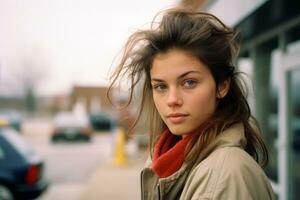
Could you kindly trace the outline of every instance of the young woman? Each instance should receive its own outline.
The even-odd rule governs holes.
[[[173,200],[177,199],[186,200],[206,199],[245,200],[249,199],[262,200],[274,199],[273,191],[266,176],[260,166],[266,165],[268,160],[268,153],[257,126],[251,115],[250,111],[239,76],[233,63],[239,49],[238,36],[236,31],[224,25],[221,21],[211,14],[180,9],[171,9],[164,13],[159,23],[154,22],[149,30],[141,30],[134,33],[128,40],[119,66],[113,75],[112,86],[121,78],[128,76],[131,83],[130,91],[132,97],[135,89],[142,84],[141,105],[138,116],[146,115],[150,133],[150,156],[141,174],[141,181],[142,199],[148,200],[153,199]]]

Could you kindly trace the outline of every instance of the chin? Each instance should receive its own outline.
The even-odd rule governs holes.
[[[169,129],[170,130],[172,134],[180,136],[185,135],[193,131],[192,130],[192,129],[184,127],[178,127],[170,126]]]

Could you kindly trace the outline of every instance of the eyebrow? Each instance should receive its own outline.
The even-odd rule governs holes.
[[[196,73],[200,74],[200,72],[198,71],[190,71],[186,72],[182,74],[177,78],[180,79],[188,75],[189,74],[194,73]],[[163,82],[163,80],[155,78],[151,78],[151,81],[162,82]]]

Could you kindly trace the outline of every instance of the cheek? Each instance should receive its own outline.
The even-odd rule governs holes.
[[[156,108],[160,115],[162,114],[162,108],[164,108],[163,103],[163,99],[157,95],[153,94],[152,97],[153,95],[153,101]]]
[[[210,90],[203,90],[194,95],[194,98],[190,98],[189,104],[194,106],[193,107],[196,109],[196,108],[200,108],[202,113],[205,115],[207,114],[211,114],[215,111],[216,105],[216,96],[215,89],[214,91],[213,88]]]

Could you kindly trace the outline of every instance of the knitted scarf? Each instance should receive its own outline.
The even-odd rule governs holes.
[[[183,163],[185,158],[185,150],[187,145],[192,138],[193,134],[189,134],[185,137],[182,138],[174,135],[167,129],[167,130],[163,132],[163,133],[154,147],[153,158],[152,168],[155,173],[161,178],[164,178],[169,176],[176,172],[178,170],[179,170]]]

